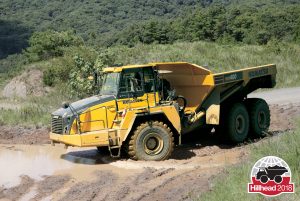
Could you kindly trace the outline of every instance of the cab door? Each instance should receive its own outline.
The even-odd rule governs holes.
[[[155,82],[154,75],[152,67],[145,67],[141,68],[124,69],[121,74],[118,97],[118,104],[119,110],[138,108],[146,108],[155,106],[158,100],[158,96],[156,92]]]

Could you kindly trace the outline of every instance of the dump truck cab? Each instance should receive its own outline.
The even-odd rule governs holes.
[[[243,141],[248,134],[250,127],[246,104],[250,109],[256,100],[245,102],[247,95],[258,88],[270,88],[275,85],[276,65],[269,65],[229,72],[221,74],[214,74],[206,68],[197,65],[184,62],[173,62],[171,63],[153,63],[142,65],[135,65],[105,68],[103,72],[102,81],[99,94],[70,104],[64,104],[62,108],[52,113],[52,121],[50,137],[53,143],[62,143],[72,146],[86,147],[95,146],[100,150],[104,147],[109,150],[112,156],[120,156],[122,148],[132,159],[151,160],[163,160],[168,158],[173,150],[174,144],[180,144],[182,134],[187,133],[199,128],[211,128],[215,126],[219,126],[222,122],[221,114],[225,115],[228,111],[221,112],[223,105],[227,105],[234,99],[234,103],[244,104],[241,112],[239,106],[234,106],[235,110],[231,116],[235,116],[236,126],[241,132],[237,128],[230,140],[236,142]],[[262,108],[258,110],[264,119],[255,131],[259,133],[267,129],[269,114],[265,107],[265,103],[260,103]],[[225,124],[233,124],[231,121]]]

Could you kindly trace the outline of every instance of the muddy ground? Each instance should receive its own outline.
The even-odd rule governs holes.
[[[66,150],[60,145],[51,148],[49,143],[46,128],[27,128],[16,126],[1,126],[0,127],[0,200],[128,200],[193,200],[202,193],[212,189],[212,178],[227,167],[247,159],[248,149],[248,144],[259,143],[265,139],[251,140],[247,143],[233,146],[226,144],[214,136],[200,137],[195,133],[183,138],[184,145],[176,148],[171,158],[167,161],[157,162],[134,161],[124,158],[117,160],[111,158],[106,154],[99,153],[94,149],[80,149],[71,147]],[[295,129],[294,119],[300,115],[300,103],[290,103],[286,104],[271,104],[271,111],[272,119],[269,138],[275,133]]]

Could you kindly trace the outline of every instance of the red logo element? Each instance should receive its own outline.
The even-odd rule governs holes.
[[[253,167],[251,173],[250,180],[251,178],[251,183],[248,184],[248,193],[259,193],[266,196],[277,196],[283,193],[294,193],[294,185],[291,181],[291,172],[289,167],[287,163],[282,159],[278,157],[272,156],[267,156],[257,161]]]

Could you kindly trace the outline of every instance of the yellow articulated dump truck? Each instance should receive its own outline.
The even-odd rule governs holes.
[[[52,121],[50,137],[53,143],[62,143],[68,146],[89,147],[95,146],[99,150],[108,149],[112,157],[119,157],[121,152],[127,153],[133,160],[153,160],[157,161],[168,159],[172,152],[175,145],[181,144],[181,138],[183,134],[188,133],[196,129],[200,136],[209,129],[222,127],[222,135],[235,143],[243,142],[249,134],[259,136],[264,135],[270,126],[270,112],[267,103],[261,99],[248,99],[247,95],[257,89],[262,88],[271,88],[275,86],[276,74],[276,66],[271,64],[222,73],[213,74],[210,70],[200,66],[184,62],[173,62],[171,63],[151,63],[143,65],[135,65],[105,68],[102,82],[99,86],[100,90],[99,94],[70,104],[66,103],[58,110],[52,113]]]

